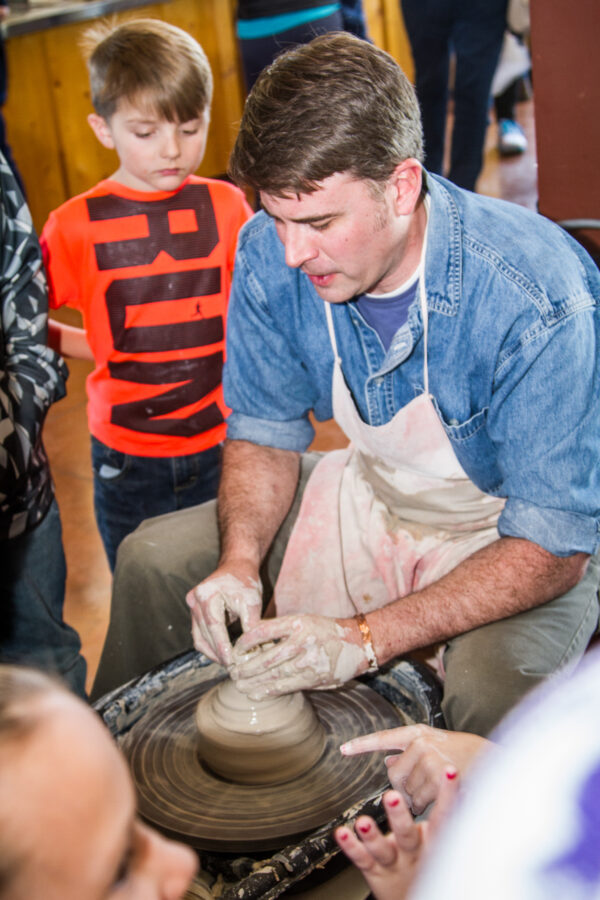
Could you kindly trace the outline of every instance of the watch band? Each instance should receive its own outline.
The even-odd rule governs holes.
[[[359,613],[354,616],[360,631],[363,644],[363,648],[369,665],[365,674],[370,674],[378,671],[379,666],[374,647],[372,634],[364,613]]]

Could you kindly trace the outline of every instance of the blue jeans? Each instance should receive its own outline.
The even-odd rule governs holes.
[[[96,520],[111,570],[115,568],[117,549],[124,537],[136,529],[145,519],[197,505],[216,497],[220,474],[221,444],[197,454],[169,458],[133,456],[111,449],[92,436],[92,461],[94,476],[94,501]]]
[[[259,75],[279,54],[298,45],[308,43],[316,36],[345,29],[341,10],[328,16],[314,20],[279,33],[255,39],[239,39],[239,45],[247,92],[251,90]]]
[[[500,53],[505,29],[507,0],[402,0],[402,11],[412,50],[416,73],[416,90],[421,108],[425,143],[425,163],[429,171],[442,175],[448,92],[449,65],[451,50],[456,54],[456,64],[454,91],[454,121],[448,178],[460,187],[473,190],[482,166],[484,141],[487,126],[491,84]]]
[[[62,540],[62,530],[58,506],[55,499],[42,522],[32,531],[0,543],[0,570],[2,574],[0,588],[0,660],[4,663],[20,663],[60,674],[74,692],[85,698],[86,662],[80,653],[81,643],[77,632],[62,620],[66,578],[66,566]]]

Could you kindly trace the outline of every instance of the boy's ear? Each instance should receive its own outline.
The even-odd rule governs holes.
[[[107,121],[96,113],[88,114],[87,120],[95,135],[101,144],[108,149],[115,149],[115,146],[111,130]]]

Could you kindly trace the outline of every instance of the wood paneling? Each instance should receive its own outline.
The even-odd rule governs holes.
[[[573,5],[567,0],[555,0],[551,5],[541,0],[531,2],[531,47],[539,170],[539,212],[557,221],[588,219],[600,220],[600,180],[598,176],[598,161],[600,157],[600,55],[598,51],[600,8],[597,0],[579,0],[575,16]],[[582,229],[573,233],[596,258],[600,260],[600,231]]]

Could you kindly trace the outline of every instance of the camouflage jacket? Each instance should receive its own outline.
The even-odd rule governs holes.
[[[5,160],[0,156],[0,500],[0,539],[10,538],[32,529],[43,519],[53,498],[53,489],[48,462],[41,435],[44,419],[51,404],[65,395],[67,368],[63,360],[47,346],[47,291],[40,250],[27,205]]]

